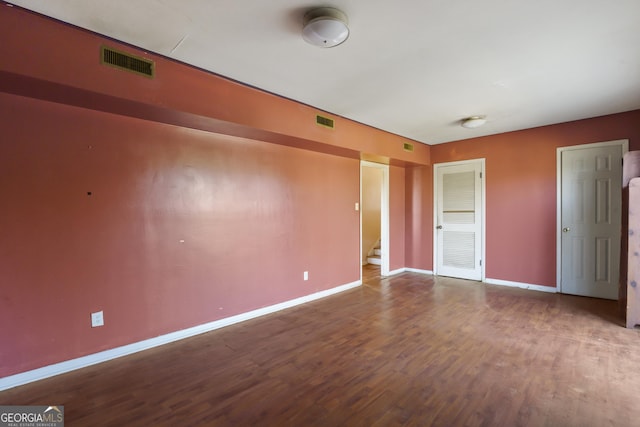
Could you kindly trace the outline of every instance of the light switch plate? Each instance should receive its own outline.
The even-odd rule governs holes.
[[[101,311],[97,312],[91,313],[91,325],[92,327],[96,327],[103,326],[104,322],[103,311]]]

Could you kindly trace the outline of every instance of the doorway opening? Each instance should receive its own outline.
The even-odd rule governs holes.
[[[389,276],[389,169],[388,165],[365,161],[361,161],[360,193],[360,248],[361,278],[372,275],[379,270],[379,274],[383,276]]]

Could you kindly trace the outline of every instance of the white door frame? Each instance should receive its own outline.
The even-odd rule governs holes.
[[[360,208],[362,205],[362,167],[370,167],[380,169],[382,172],[381,207],[381,269],[381,276],[389,276],[390,260],[389,229],[389,167],[388,165],[361,160],[360,167]],[[361,273],[361,282],[362,280],[362,218],[362,209],[360,209],[360,249],[358,259],[359,266]]]
[[[556,193],[557,195],[556,208],[557,212],[556,219],[556,253],[557,257],[556,264],[556,286],[557,292],[562,293],[562,255],[561,251],[562,227],[562,179],[562,153],[566,151],[577,150],[601,147],[617,145],[621,146],[623,155],[629,151],[629,140],[626,139],[617,140],[577,145],[557,148],[557,173],[556,171],[557,185]],[[622,187],[622,182],[619,183]]]
[[[437,266],[438,253],[437,242],[436,224],[438,216],[438,183],[437,179],[438,169],[442,167],[469,164],[480,162],[482,176],[480,184],[481,188],[481,277],[483,283],[486,279],[486,247],[485,243],[486,215],[486,186],[485,158],[467,160],[433,164],[433,222],[432,226],[433,234],[433,269],[434,275],[438,275]]]

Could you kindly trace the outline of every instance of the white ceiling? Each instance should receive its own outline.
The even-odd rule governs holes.
[[[12,3],[140,47],[350,119],[429,144],[433,144],[621,112],[640,108],[640,0],[398,0],[338,0],[328,3],[301,0],[11,0]],[[349,16],[350,38],[343,44],[327,50],[306,44],[300,34],[304,12],[319,5],[339,8]],[[460,119],[473,115],[487,115],[487,125],[473,130],[460,127]]]

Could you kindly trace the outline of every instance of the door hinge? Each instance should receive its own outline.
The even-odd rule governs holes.
[[[479,176],[482,180],[482,172],[481,173],[480,171]]]
[[[482,266],[482,260],[479,260],[479,265]]]

